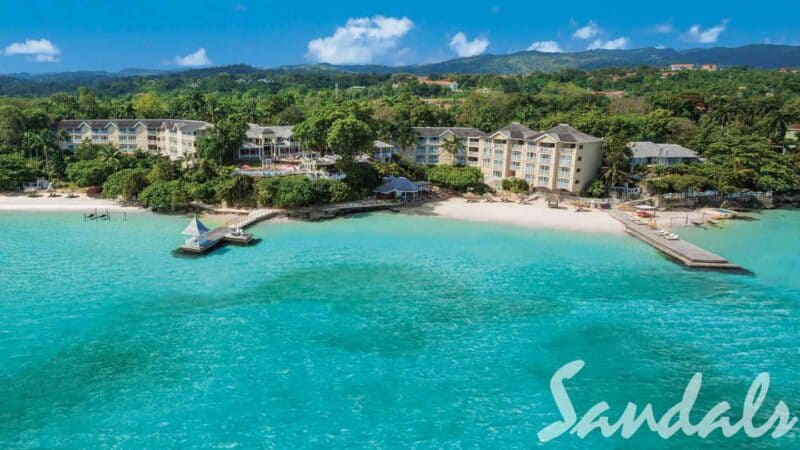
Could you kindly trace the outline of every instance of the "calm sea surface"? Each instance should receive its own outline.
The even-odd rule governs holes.
[[[658,416],[679,400],[692,373],[703,372],[703,385],[693,419],[721,400],[729,401],[736,420],[747,388],[759,372],[770,372],[772,382],[759,421],[782,399],[796,415],[800,414],[800,211],[774,211],[758,215],[759,221],[731,223],[723,230],[684,230],[681,235],[754,271],[749,275],[685,270],[627,235],[580,234],[394,215],[373,215],[319,223],[266,223],[252,229],[263,241],[253,248],[226,247],[205,258],[175,258],[171,253],[188,218],[144,214],[104,223],[85,223],[79,213],[0,213],[0,448],[174,447],[249,448],[678,448],[697,447],[800,448],[798,430],[781,439],[722,438],[718,432],[706,440],[682,436],[663,442],[644,429],[629,441],[592,434],[585,441],[568,434],[542,446],[535,433],[560,417],[548,389],[551,375],[565,363],[582,358],[587,366],[566,385],[579,416],[598,401],[608,401],[614,422],[628,401],[653,404]]]

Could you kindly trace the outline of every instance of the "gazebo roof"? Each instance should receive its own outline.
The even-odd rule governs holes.
[[[384,194],[388,194],[394,192],[417,192],[421,189],[419,186],[411,182],[406,177],[392,177],[380,186],[374,189],[373,192]]]
[[[209,232],[209,229],[203,224],[198,220],[196,214],[187,227],[182,231],[181,235],[198,236]]]

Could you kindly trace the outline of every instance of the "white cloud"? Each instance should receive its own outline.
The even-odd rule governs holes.
[[[526,49],[529,51],[537,51],[547,53],[559,53],[563,51],[556,41],[542,41],[534,42]]]
[[[671,33],[675,30],[674,29],[673,25],[669,22],[665,22],[665,23],[655,25],[652,30],[656,33],[663,33],[661,34]]]
[[[657,45],[655,48],[659,50],[662,50],[666,48],[664,45]]]
[[[590,39],[596,36],[600,32],[600,28],[598,27],[597,23],[593,21],[589,21],[586,25],[578,29],[573,33],[572,37],[578,39]]]
[[[721,33],[725,32],[728,21],[727,19],[713,27],[704,30],[698,25],[693,25],[683,36],[684,39],[689,41],[703,43],[716,43]]]
[[[487,48],[489,44],[489,39],[478,37],[470,41],[463,32],[457,32],[449,42],[450,48],[460,57],[468,57],[482,54]]]
[[[212,62],[208,56],[205,48],[200,48],[194,52],[184,56],[176,56],[174,60],[175,64],[180,66],[191,67],[208,66],[212,64]]]
[[[371,18],[349,18],[344,27],[338,27],[333,35],[312,40],[307,45],[307,57],[315,61],[336,64],[363,64],[372,63],[375,59],[385,55],[398,46],[399,42],[413,27],[413,22],[406,17],[396,18],[378,15]]]
[[[587,50],[603,49],[608,50],[613,50],[624,49],[628,47],[631,41],[626,37],[621,37],[616,39],[604,41],[600,39],[593,41],[587,48]]]
[[[52,42],[46,39],[27,39],[23,42],[16,42],[11,44],[6,47],[3,54],[7,56],[23,55],[29,60],[37,62],[57,62],[61,52]]]

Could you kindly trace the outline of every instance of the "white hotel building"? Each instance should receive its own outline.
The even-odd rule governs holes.
[[[488,135],[474,128],[445,127],[423,127],[415,128],[419,135],[418,146],[403,153],[406,158],[422,164],[463,164],[479,168],[489,181],[507,178],[523,178],[533,187],[541,187],[554,190],[561,189],[572,192],[579,192],[594,180],[598,173],[602,162],[602,147],[603,139],[581,132],[566,124],[561,124],[542,132],[532,130],[518,123],[513,123]],[[456,136],[461,145],[455,155],[441,150],[441,143]]]

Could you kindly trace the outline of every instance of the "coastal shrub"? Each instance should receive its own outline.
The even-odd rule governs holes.
[[[144,189],[139,195],[139,199],[145,207],[155,210],[164,210],[175,211],[182,208],[190,203],[191,199],[191,194],[187,183],[179,180],[174,180],[170,181],[160,181],[152,184]]]
[[[358,163],[353,161],[341,160],[336,163],[336,168],[346,176],[344,182],[349,188],[352,194],[356,198],[361,198],[371,195],[373,189],[381,184],[381,178],[376,168],[372,165],[368,163]]]
[[[697,191],[703,191],[714,187],[708,178],[703,176],[691,174],[671,174],[645,180],[646,186],[652,191],[658,193],[682,192]]]
[[[110,175],[103,185],[103,196],[107,198],[113,198],[122,197],[125,201],[135,199],[142,190],[149,184],[147,180],[148,169],[124,169]]]
[[[483,182],[483,176],[478,168],[469,166],[455,166],[441,165],[431,167],[427,169],[427,177],[429,181],[439,186],[459,192],[465,192],[470,190],[478,194],[484,193],[489,189]]]
[[[180,171],[177,165],[171,161],[165,158],[159,158],[153,165],[148,175],[148,179],[149,183],[154,183],[160,181],[169,181],[178,179],[181,176]]]
[[[601,198],[606,197],[607,192],[604,183],[599,179],[597,179],[587,186],[583,192],[583,195],[594,198]]]
[[[255,194],[255,183],[253,177],[242,175],[237,176],[226,176],[218,178],[214,182],[215,198],[221,201],[224,201],[230,205],[239,206],[252,206],[256,203]]]
[[[264,178],[260,179],[256,184],[256,198],[259,204],[281,208],[306,206],[314,203],[314,191],[311,180],[304,176],[296,175],[284,176]]]
[[[328,179],[317,179],[312,181],[312,189],[314,193],[314,203],[319,204],[342,202],[351,198],[351,192],[348,186],[343,181]]]
[[[508,191],[514,193],[523,193],[528,191],[529,185],[526,180],[517,178],[506,178],[501,181],[501,186],[504,191]]]
[[[216,204],[220,202],[220,200],[217,196],[217,191],[213,182],[188,182],[187,187],[192,199],[196,201],[212,204]]]
[[[33,161],[16,154],[0,154],[0,190],[16,190],[25,182],[30,181],[36,176],[36,172]]]
[[[69,179],[81,187],[94,186],[102,185],[106,180],[115,170],[114,165],[108,162],[94,159],[92,160],[84,160],[75,162],[67,166],[66,173]]]

